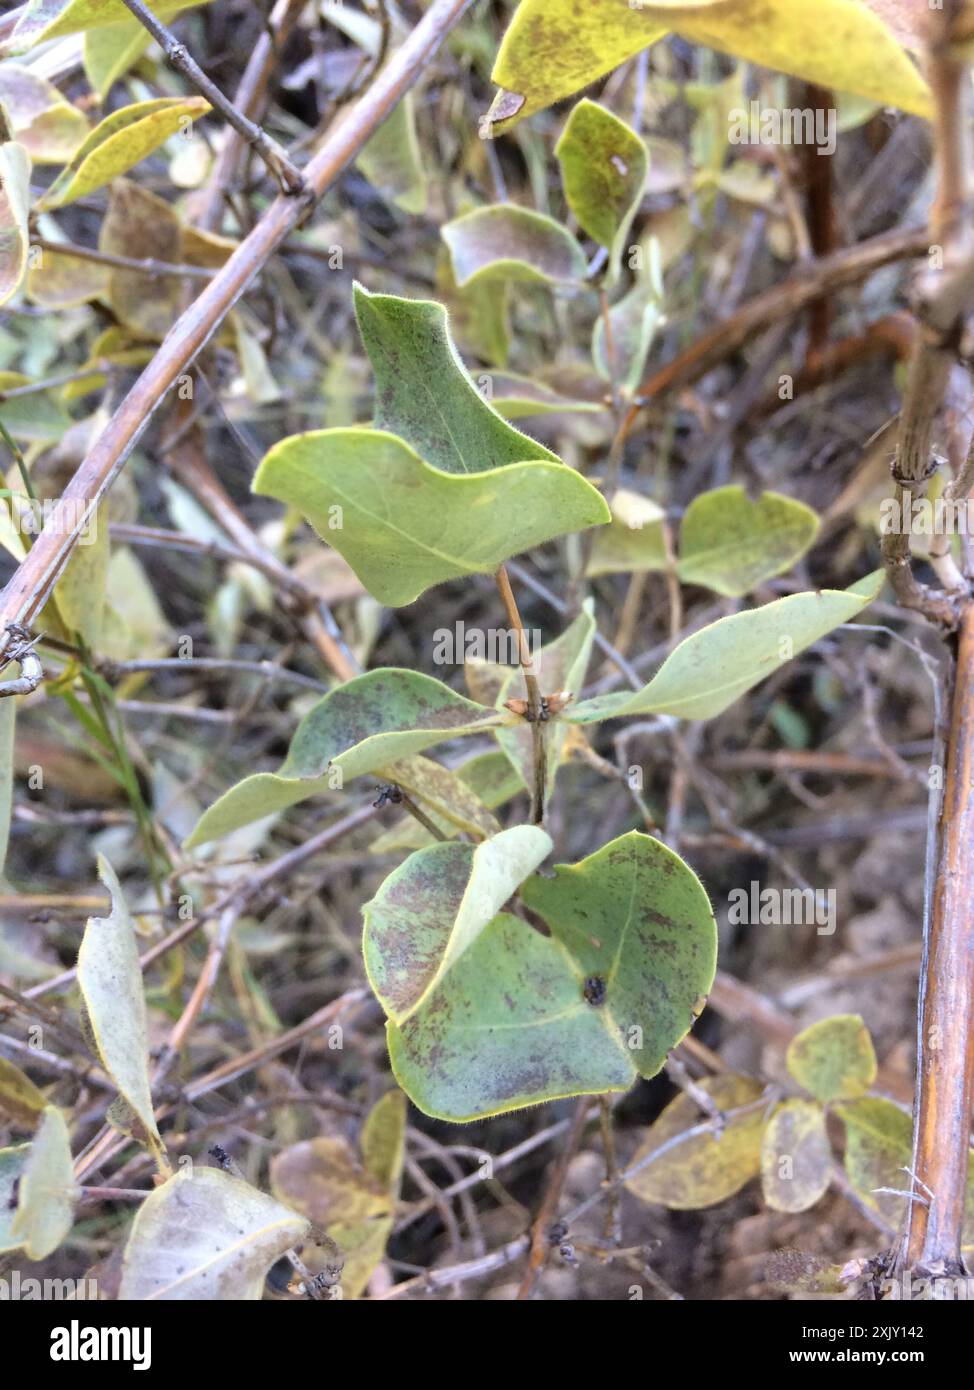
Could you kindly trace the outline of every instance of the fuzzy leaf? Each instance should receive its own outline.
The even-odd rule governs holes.
[[[288,503],[305,515],[320,535],[339,551],[371,594],[383,604],[399,607],[412,602],[429,587],[470,573],[493,573],[507,558],[559,536],[607,521],[610,515],[601,496],[586,480],[520,435],[527,460],[461,476],[433,467],[393,434],[364,429],[335,429],[294,436],[271,448],[254,477],[253,491]],[[450,391],[441,372],[428,377],[444,398]],[[488,426],[480,459],[494,459]],[[431,449],[443,458],[443,451],[429,439]],[[497,423],[505,430],[511,428],[497,416]]]
[[[673,30],[686,40],[835,89],[850,92],[924,116],[930,115],[930,94],[917,70],[886,25],[857,0],[706,0],[682,5],[673,0],[633,7],[625,0],[587,0],[569,7],[557,0],[522,0],[505,34],[491,78],[503,89],[484,121],[488,131],[498,130],[582,89]]]
[[[372,988],[391,1021],[402,1025],[429,1001],[449,971],[476,942],[484,930],[516,890],[551,851],[552,843],[546,832],[534,826],[516,826],[475,847],[466,843],[442,843],[414,853],[385,880],[374,898],[363,907],[365,965]]]
[[[600,695],[568,709],[564,717],[572,722],[586,723],[638,713],[668,713],[681,718],[710,719],[730,706],[736,699],[838,625],[852,618],[877,596],[883,576],[877,572],[845,590],[824,590],[793,595],[719,620],[680,642],[654,677],[640,692]]]
[[[140,1122],[150,1148],[158,1155],[163,1149],[154,1114],[148,1071],[148,1043],[144,989],[135,929],[114,870],[104,856],[99,856],[99,876],[112,897],[112,912],[108,918],[89,917],[78,957],[77,976],[100,1059],[126,1102]]]
[[[554,878],[533,876],[521,888],[522,901],[545,920],[552,934],[547,939],[522,919],[501,912],[446,969],[425,1002],[400,1025],[391,1018],[387,1026],[391,1062],[399,1084],[425,1113],[461,1122],[564,1096],[626,1090],[639,1075],[653,1076],[701,1009],[715,969],[716,931],[707,897],[692,871],[659,842],[632,831],[576,865],[558,867]],[[371,906],[366,938],[367,958],[381,952],[386,979],[395,971],[420,979],[441,956],[451,935],[458,885],[431,875],[422,904],[413,896],[397,909],[395,882],[382,888]],[[417,919],[404,930],[402,912],[411,908]],[[446,856],[436,855],[429,863],[446,866]],[[418,852],[428,857],[452,844]],[[400,997],[412,1003],[416,989]]]
[[[375,430],[392,433],[408,444],[427,464],[448,473],[477,473],[507,464],[531,460],[558,461],[556,456],[503,420],[477,390],[450,337],[446,310],[440,303],[371,293],[357,283],[354,288],[354,305],[360,333],[376,377]]]
[[[584,98],[573,109],[555,148],[560,165],[567,202],[583,230],[609,252],[607,275],[611,282],[618,274],[620,257],[633,219],[643,195],[648,168],[648,157],[645,144],[629,126],[610,111]]]
[[[348,779],[383,768],[444,741],[467,734],[488,731],[514,718],[472,702],[431,677],[410,670],[391,668],[366,673],[329,693],[308,712],[297,727],[286,760],[277,774],[258,773],[238,783],[205,812],[186,844],[189,849],[327,790],[334,790]]]
[[[74,1219],[74,1210],[80,1193],[75,1181],[68,1130],[61,1110],[48,1105],[28,1151],[20,1175],[16,1213],[10,1227],[10,1235],[31,1260],[41,1260],[54,1252],[70,1232]]]

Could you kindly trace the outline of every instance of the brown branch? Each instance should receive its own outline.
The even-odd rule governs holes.
[[[174,326],[98,438],[62,495],[29,553],[0,595],[0,653],[9,645],[8,625],[12,622],[30,623],[47,601],[77,541],[166,394],[203,347],[282,241],[357,155],[363,145],[428,66],[429,61],[471,0],[434,0],[424,16],[355,105],[338,121],[304,171],[310,193],[305,197],[280,196]]]
[[[893,262],[925,255],[929,248],[929,231],[922,228],[883,234],[803,266],[785,281],[751,300],[730,318],[719,324],[642,384],[624,423],[625,435],[630,433],[641,408],[660,397],[693,384],[748,341],[752,336],[779,320],[799,313],[825,293],[834,294],[866,278],[877,270]]]
[[[911,1203],[907,1264],[927,1268],[932,1272],[961,1273],[960,1244],[966,1198],[972,1110],[974,1106],[974,808],[974,604],[967,604],[961,627],[954,685],[952,718],[946,753],[946,780],[940,823],[941,837],[932,912],[925,946],[918,1033],[918,1090],[915,1122],[913,1170],[920,1200]]]
[[[505,565],[500,565],[495,577],[511,628],[517,634],[519,657],[527,695],[527,716],[532,732],[534,782],[532,796],[531,820],[537,825],[543,822],[547,784],[546,754],[544,733],[545,707],[535,671],[530,647]]]
[[[306,0],[279,0],[269,19],[269,32],[265,31],[256,42],[234,97],[234,106],[247,118],[254,121],[258,119],[265,100],[270,78],[281,51],[306,4]],[[213,231],[218,228],[222,214],[224,196],[235,180],[246,139],[232,126],[224,137],[206,185],[189,204],[193,209],[192,218],[202,229]]]
[[[183,44],[172,34],[140,0],[122,0],[127,8],[161,46],[169,62],[187,79],[262,158],[286,196],[304,195],[307,187],[303,173],[291,162],[284,150],[257,125],[239,110],[233,104],[206,75]]]

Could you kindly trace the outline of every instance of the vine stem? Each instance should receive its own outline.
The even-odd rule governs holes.
[[[0,654],[10,645],[10,623],[29,624],[47,601],[71,554],[81,532],[124,465],[167,392],[212,337],[223,320],[279,246],[354,159],[364,144],[428,67],[430,59],[470,4],[470,0],[433,0],[425,14],[356,103],[333,124],[317,153],[302,170],[309,191],[302,196],[278,196],[233,254],[171,328],[165,340],[98,437],[57,503],[30,551],[0,595]]]
[[[954,677],[950,732],[947,740],[945,785],[940,819],[941,837],[931,915],[925,942],[918,1025],[918,1080],[912,1172],[919,1199],[911,1203],[906,1255],[908,1265],[948,1273],[962,1273],[960,1246],[965,1209],[974,1090],[974,844],[974,604],[968,602],[962,619]]]
[[[307,187],[303,174],[291,161],[284,150],[247,116],[237,109],[234,105],[206,75],[186,48],[156,17],[140,0],[122,0],[127,8],[161,46],[168,60],[207,100],[239,135],[256,150],[274,176],[285,195],[295,196],[305,194]]]
[[[909,530],[884,536],[884,558],[899,601],[939,621],[945,603],[952,611],[947,636],[954,660],[936,865],[932,895],[925,892],[924,941],[917,1023],[917,1081],[907,1238],[900,1257],[907,1267],[933,1276],[962,1274],[961,1243],[966,1200],[974,1087],[974,658],[974,602],[968,590],[929,592],[911,573]],[[946,8],[930,16],[928,74],[935,107],[934,132],[939,185],[931,214],[930,244],[940,252],[941,269],[931,269],[918,283],[914,299],[921,326],[903,405],[894,475],[898,495],[923,496],[938,462],[932,448],[936,420],[974,298],[974,236],[968,211],[974,183],[974,145],[970,136],[970,73],[952,45],[964,10],[958,0],[947,0]]]
[[[544,729],[545,712],[543,699],[535,671],[530,647],[505,565],[501,564],[495,577],[511,628],[517,633],[520,666],[524,677],[528,705],[527,716],[532,732],[533,764],[533,782],[531,816],[532,822],[541,825],[544,815],[546,780],[546,765]]]

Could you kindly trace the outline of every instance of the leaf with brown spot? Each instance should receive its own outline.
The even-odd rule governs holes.
[[[712,984],[716,953],[716,929],[706,896],[692,871],[658,841],[632,831],[575,866],[560,866],[553,877],[532,876],[521,887],[520,898],[551,930],[547,938],[521,918],[504,911],[464,936],[465,948],[445,957],[471,875],[470,846],[441,845],[420,852],[387,879],[367,911],[365,950],[370,977],[390,1017],[387,1028],[392,1066],[401,1086],[422,1111],[461,1122],[564,1096],[626,1090],[639,1075],[653,1075],[693,1022],[695,1008]],[[480,922],[509,886],[497,884],[492,900],[480,895]],[[493,874],[485,879],[485,890],[498,881]]]

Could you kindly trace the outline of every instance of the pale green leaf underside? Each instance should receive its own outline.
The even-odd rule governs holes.
[[[587,262],[582,248],[564,226],[547,215],[512,204],[496,204],[474,210],[444,225],[441,234],[449,250],[456,283],[461,289],[491,279],[559,284],[584,282],[587,275]]]
[[[553,848],[549,836],[537,826],[522,825],[505,830],[478,846],[458,842],[440,843],[415,852],[383,882],[374,898],[365,905],[363,947],[367,972],[374,992],[390,1018],[401,1026],[430,1000],[449,970],[458,963],[528,875],[536,869]]]
[[[74,1176],[69,1134],[63,1114],[56,1106],[47,1106],[44,1112],[33,1141],[27,1148],[17,1189],[16,1210],[9,1228],[9,1239],[16,1245],[22,1246],[29,1260],[41,1260],[52,1254],[67,1236],[73,1226],[75,1205],[80,1195]]]
[[[602,497],[584,478],[556,460],[531,459],[463,476],[433,467],[396,436],[375,430],[335,429],[294,436],[271,448],[254,477],[253,490],[292,505],[343,555],[370,593],[385,605],[407,605],[433,585],[471,573],[491,573],[508,558],[564,534],[607,522],[610,514]]]
[[[138,1209],[125,1250],[119,1296],[121,1300],[200,1301],[251,1301],[261,1298],[267,1273],[274,1261],[304,1238],[310,1224],[304,1217],[245,1182],[222,1171],[199,1166],[183,1171],[152,1192]]]
[[[678,574],[683,582],[701,584],[727,596],[741,596],[764,580],[789,569],[812,544],[820,522],[815,512],[804,504],[774,492],[765,492],[752,503],[742,486],[733,485],[706,492],[691,502],[682,520]]]
[[[135,929],[114,870],[104,856],[98,856],[99,876],[111,895],[112,911],[108,918],[89,917],[76,964],[78,980],[100,1058],[117,1088],[157,1146],[162,1147],[155,1119],[148,1073],[148,1034],[142,974]]]
[[[292,740],[287,758],[277,774],[258,773],[235,785],[204,813],[185,845],[189,849],[339,786],[337,772],[344,781],[387,766],[450,739],[472,733],[485,732],[513,720],[513,716],[490,709],[460,696],[435,679],[407,669],[389,668],[366,673],[329,693],[303,717]]]
[[[850,620],[876,597],[884,578],[878,571],[846,590],[824,590],[792,595],[752,610],[723,618],[685,639],[670,655],[654,678],[638,692],[597,696],[568,709],[564,718],[582,724],[632,714],[657,713],[690,719],[708,719],[718,715],[743,694],[838,625]]]

